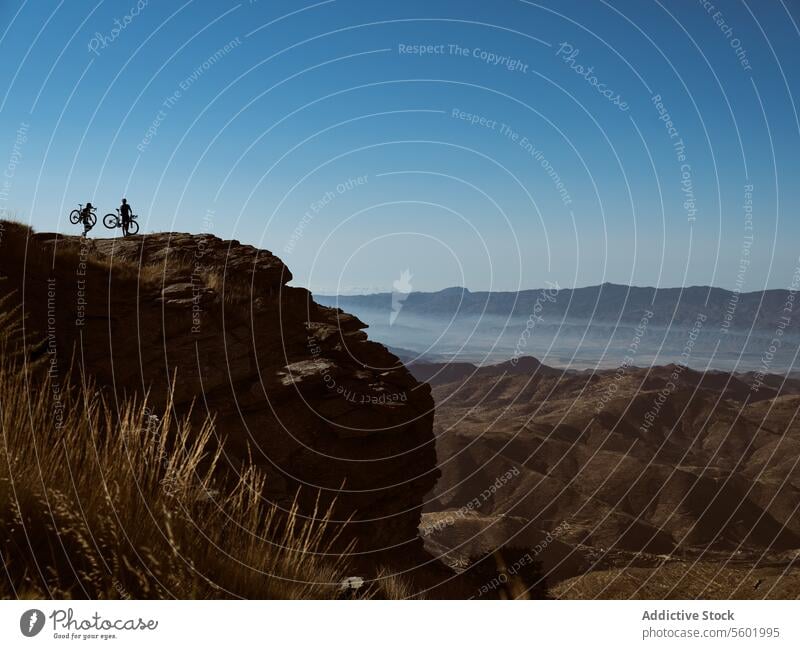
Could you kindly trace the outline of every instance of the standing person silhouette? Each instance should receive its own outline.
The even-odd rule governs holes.
[[[86,237],[87,233],[92,229],[93,225],[91,218],[94,209],[91,202],[87,202],[81,213],[80,219],[83,225],[84,229],[82,236]]]
[[[119,209],[121,217],[122,223],[123,236],[128,236],[129,225],[131,220],[132,208],[127,202],[126,198],[122,198],[122,203]]]

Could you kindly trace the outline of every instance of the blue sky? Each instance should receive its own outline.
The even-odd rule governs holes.
[[[273,250],[292,268],[296,283],[320,292],[387,291],[406,268],[416,291],[460,285],[476,290],[589,285],[605,281],[655,286],[712,285],[749,290],[790,286],[800,256],[798,212],[800,129],[797,113],[800,10],[795,2],[600,0],[525,2],[332,0],[328,2],[112,2],[0,2],[0,163],[4,168],[0,209],[43,230],[75,231],[65,217],[77,203],[92,200],[104,214],[127,195],[146,231],[209,231]]]

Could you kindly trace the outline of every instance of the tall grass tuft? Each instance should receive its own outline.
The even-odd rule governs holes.
[[[113,409],[87,380],[79,385],[25,362],[25,353],[16,346],[19,317],[0,299],[0,562],[0,597],[29,598],[335,598],[340,578],[347,573],[347,561],[331,551],[332,540],[326,532],[326,511],[311,519],[278,510],[262,500],[264,477],[254,469],[245,470],[234,482],[216,480],[219,451],[212,451],[213,422],[208,421],[198,430],[185,420],[173,418],[170,402],[160,414],[149,411],[146,401],[131,399]]]

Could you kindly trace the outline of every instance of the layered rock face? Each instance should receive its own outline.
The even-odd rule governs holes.
[[[30,341],[47,337],[41,352],[58,358],[59,371],[66,372],[73,357],[76,368],[92,377],[112,398],[149,392],[152,406],[163,406],[173,382],[175,410],[197,419],[212,416],[228,470],[238,471],[252,461],[267,473],[266,498],[283,506],[290,506],[298,491],[301,511],[308,515],[335,500],[333,516],[345,542],[355,539],[358,552],[410,557],[421,548],[417,531],[423,499],[438,477],[432,428],[433,404],[429,387],[415,380],[401,363],[380,344],[369,341],[358,318],[315,304],[308,290],[287,286],[292,274],[271,252],[206,235],[168,233],[116,239],[85,240],[48,234],[20,235],[0,238],[0,291],[20,290]]]

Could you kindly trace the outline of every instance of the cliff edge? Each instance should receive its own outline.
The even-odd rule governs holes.
[[[434,407],[429,385],[418,382],[386,347],[368,339],[362,322],[345,312],[316,304],[306,289],[287,286],[292,274],[273,253],[207,234],[163,233],[111,239],[92,239],[33,232],[18,224],[4,223],[0,236],[0,294],[16,291],[26,317],[26,339],[51,360],[51,372],[90,376],[108,399],[147,393],[153,407],[163,406],[174,384],[174,406],[180,415],[191,411],[193,419],[212,415],[227,471],[237,472],[252,462],[267,474],[265,498],[288,508],[298,493],[301,512],[310,517],[333,503],[333,518],[344,543],[355,542],[357,553],[389,561],[417,556],[421,549],[418,531],[424,495],[432,489],[438,477],[432,427]]]

